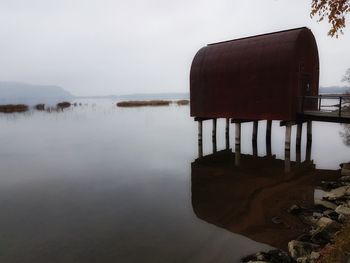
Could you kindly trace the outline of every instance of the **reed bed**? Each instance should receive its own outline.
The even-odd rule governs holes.
[[[23,104],[8,104],[6,105],[0,105],[0,112],[7,113],[24,112],[28,111],[29,107],[27,105]]]
[[[35,109],[39,111],[44,111],[45,109],[45,104],[37,104],[36,106],[35,104]]]
[[[118,102],[117,105],[119,107],[135,107],[152,106],[167,106],[171,104],[171,101],[165,100],[150,100],[148,101],[126,101]]]
[[[183,105],[189,105],[190,101],[188,100],[180,100],[176,101],[176,104],[180,106]]]
[[[69,102],[61,102],[57,104],[57,108],[67,108],[71,106],[71,103]]]

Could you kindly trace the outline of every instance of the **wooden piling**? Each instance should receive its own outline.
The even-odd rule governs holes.
[[[216,138],[217,124],[217,120],[215,117],[213,120],[212,135],[213,152],[214,153],[218,152],[217,151],[217,143]]]
[[[266,155],[268,156],[272,156],[271,143],[271,138],[272,124],[272,120],[267,120],[266,129]]]
[[[198,120],[198,156],[199,158],[203,157],[203,150],[202,135],[203,131],[202,120]]]
[[[297,125],[296,142],[296,161],[299,165],[301,162],[301,147],[302,131],[302,125],[303,125],[302,123],[298,123]]]
[[[230,129],[230,119],[228,118],[226,118],[226,125],[225,132],[226,146],[227,151],[230,147],[229,135]]]
[[[312,121],[308,121],[307,124],[307,134],[306,151],[306,156],[305,161],[307,162],[311,162],[311,156],[312,140]]]
[[[235,123],[235,165],[238,166],[240,165],[241,145],[241,123]]]
[[[291,123],[287,122],[289,123],[286,123],[285,141],[285,172],[288,173],[291,171],[291,164],[290,155],[291,137]]]
[[[258,130],[258,121],[254,121],[253,124],[252,139],[253,155],[253,156],[257,156],[258,154],[257,140]]]

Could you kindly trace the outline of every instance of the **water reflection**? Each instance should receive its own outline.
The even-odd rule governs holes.
[[[304,205],[312,205],[314,198],[314,190],[320,175],[310,163],[304,163],[292,174],[287,177],[284,173],[284,161],[269,157],[256,157],[249,155],[241,155],[241,165],[236,167],[234,161],[234,153],[226,150],[197,159],[193,162],[191,168],[191,179],[192,201],[193,210],[197,217],[207,222],[262,243],[275,247],[285,249],[288,241],[300,235],[305,229],[305,225],[287,212],[288,208],[293,204]]]

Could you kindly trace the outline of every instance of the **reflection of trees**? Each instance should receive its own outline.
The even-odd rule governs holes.
[[[350,124],[344,124],[343,127],[343,131],[340,132],[340,135],[343,139],[344,144],[348,146],[350,146]]]

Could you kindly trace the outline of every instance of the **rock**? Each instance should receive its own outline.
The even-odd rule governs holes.
[[[290,254],[293,259],[297,260],[297,259],[302,257],[306,257],[311,254],[312,251],[318,247],[317,245],[311,243],[294,240],[293,240],[288,243],[288,249]]]
[[[336,200],[342,198],[346,195],[349,195],[350,193],[350,186],[342,186],[332,190],[325,194],[323,198],[327,200]]]
[[[310,256],[311,261],[312,260],[316,260],[320,257],[320,253],[318,252],[312,252]]]
[[[319,245],[324,246],[329,243],[330,243],[331,239],[331,237],[330,233],[323,228],[318,228],[313,234],[310,240],[313,243]]]
[[[316,199],[315,202],[316,205],[320,205],[326,208],[334,210],[337,206],[333,203],[325,200],[322,200]]]
[[[307,242],[311,242],[312,235],[310,234],[303,234],[297,238],[298,241]]]
[[[241,262],[248,263],[266,262],[271,263],[293,263],[294,261],[287,253],[281,250],[277,249],[273,250],[271,250],[267,252],[259,252],[255,254],[251,255],[248,256],[241,259]]]
[[[325,228],[335,223],[333,220],[327,217],[322,217],[316,221],[316,225],[321,228]]]
[[[346,169],[350,169],[350,163],[343,163],[341,164],[340,165],[340,166],[343,170],[343,168]]]
[[[295,204],[291,206],[288,210],[289,213],[295,215],[297,215],[303,212],[303,209],[297,205],[296,206]]]
[[[249,255],[245,257],[244,256],[241,260],[241,262],[245,263],[248,262],[252,262],[256,260],[256,254],[252,254],[254,255]]]
[[[314,212],[313,215],[314,218],[321,218],[323,215],[323,213],[318,212]]]
[[[350,208],[344,205],[338,205],[340,206],[336,207],[335,211],[340,214],[347,216],[349,216],[350,214]]]
[[[346,176],[350,176],[350,169],[346,169],[342,168],[341,173],[341,175]]]
[[[338,219],[339,222],[341,223],[345,223],[347,219],[347,217],[345,215],[341,214],[339,214]]]
[[[307,257],[301,257],[297,259],[297,262],[300,263],[309,263],[309,258]]]
[[[338,221],[339,217],[339,214],[336,212],[332,210],[328,210],[324,212],[323,215],[328,217],[333,220]]]
[[[270,220],[275,224],[281,224],[282,222],[281,218],[276,216],[277,217],[274,217]]]
[[[339,180],[343,182],[350,182],[350,176],[342,176]]]
[[[343,186],[343,183],[339,181],[321,181],[321,184],[320,184],[323,189],[328,190],[334,189],[339,187]]]

